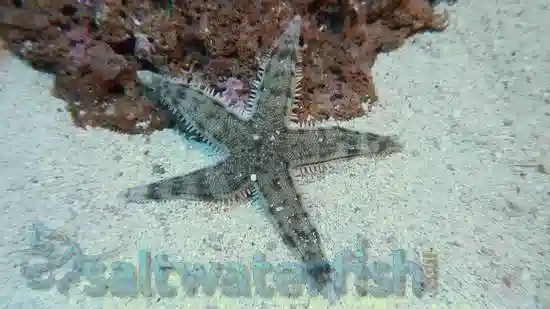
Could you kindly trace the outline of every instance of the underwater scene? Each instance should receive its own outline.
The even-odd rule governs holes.
[[[0,189],[1,272],[0,309],[166,309],[279,308],[550,309],[550,41],[543,39],[550,26],[550,4],[544,0],[525,3],[515,0],[258,0],[144,0],[0,0],[0,102],[5,109],[1,116]]]

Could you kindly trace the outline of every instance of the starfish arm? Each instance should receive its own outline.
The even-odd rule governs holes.
[[[311,274],[318,284],[325,284],[331,269],[324,255],[321,245],[320,237],[316,229],[312,224],[305,209],[303,208],[301,199],[295,188],[287,167],[281,164],[279,168],[276,167],[270,168],[271,173],[266,173],[261,175],[257,175],[257,180],[253,185],[252,195],[254,200],[259,203],[265,209],[268,216],[285,243],[294,253],[298,255],[308,268],[308,272]]]
[[[186,175],[166,179],[153,183],[128,189],[124,194],[124,198],[128,201],[135,202],[150,200],[173,200],[182,199],[195,200],[218,201],[228,200],[246,195],[250,192],[251,184],[249,175],[240,173],[239,166],[230,158],[213,166],[201,169]]]
[[[242,137],[238,134],[246,131],[246,127],[243,122],[234,115],[230,113],[220,104],[215,99],[202,95],[201,93],[189,88],[181,88],[181,92],[179,98],[175,100],[174,105],[176,114],[189,125],[190,130],[199,132],[208,141],[212,143],[217,142],[224,145],[230,145],[237,144]]]
[[[285,135],[286,141],[284,155],[286,160],[294,167],[325,162],[338,159],[359,156],[378,156],[400,151],[402,147],[395,136],[387,136],[370,133],[359,132],[338,127],[332,128],[324,128],[313,130],[290,130]]]
[[[300,48],[299,44],[301,29],[301,18],[297,15],[289,23],[285,30],[278,39],[275,45],[265,69],[261,86],[259,87],[257,104],[252,122],[260,126],[265,126],[266,122],[271,125],[274,122],[280,126],[284,125],[285,119],[285,115],[288,115],[297,95],[299,92],[299,84],[302,78],[301,70],[298,64],[300,61]]]
[[[156,94],[156,98],[174,114],[178,121],[182,122],[186,129],[192,133],[196,132],[208,142],[221,148],[223,144],[229,144],[236,143],[234,139],[240,137],[236,134],[227,134],[234,132],[243,132],[245,125],[237,116],[228,112],[221,102],[217,99],[213,93],[205,94],[198,89],[203,86],[200,82],[194,82],[187,84],[178,83],[175,79],[164,77],[149,71],[138,71],[138,77],[142,83],[149,89],[149,93]]]

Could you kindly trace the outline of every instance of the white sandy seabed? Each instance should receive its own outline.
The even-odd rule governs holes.
[[[347,127],[387,134],[399,134],[407,149],[402,153],[383,160],[360,158],[338,166],[337,170],[296,182],[312,217],[319,230],[329,257],[352,244],[358,232],[370,242],[372,260],[389,261],[389,250],[402,248],[412,252],[434,246],[439,254],[439,295],[414,298],[409,288],[406,297],[375,299],[349,295],[335,302],[334,308],[550,308],[550,176],[534,166],[540,164],[550,170],[550,47],[543,39],[550,28],[550,9],[544,0],[525,5],[513,0],[461,1],[449,9],[453,20],[446,32],[414,36],[402,49],[379,57],[373,70],[381,102],[372,116],[343,124]],[[293,259],[263,215],[247,202],[225,210],[205,203],[125,204],[116,196],[126,188],[203,167],[211,162],[205,152],[191,147],[170,131],[158,132],[149,137],[118,135],[103,129],[76,129],[62,108],[64,103],[50,96],[52,78],[28,68],[16,58],[3,59],[0,85],[2,148],[0,155],[1,180],[1,274],[0,305],[8,309],[95,308],[327,308],[327,303],[320,298],[276,299],[210,297],[141,298],[89,297],[82,292],[86,282],[74,285],[65,296],[54,289],[39,291],[28,289],[18,266],[25,257],[27,228],[36,220],[58,230],[79,243],[87,255],[111,250],[110,260],[126,260],[134,263],[139,249],[168,254],[176,260],[197,261],[250,261],[254,253],[264,252],[270,262]],[[160,166],[166,170],[164,176],[152,173]]]

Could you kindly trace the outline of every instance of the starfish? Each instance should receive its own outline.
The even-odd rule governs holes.
[[[319,235],[303,206],[302,199],[296,188],[290,173],[291,169],[327,162],[338,159],[360,156],[377,156],[399,151],[403,148],[395,136],[387,136],[350,130],[339,127],[310,129],[291,129],[290,124],[291,109],[299,94],[302,75],[299,67],[301,18],[297,16],[291,20],[262,63],[258,81],[246,109],[228,112],[227,105],[219,94],[199,81],[186,82],[167,76],[146,71],[138,71],[138,78],[147,90],[150,96],[169,108],[177,118],[181,128],[194,133],[225,154],[224,159],[214,165],[184,175],[129,189],[123,195],[129,201],[189,199],[194,200],[222,201],[249,194],[265,211],[288,248],[295,253],[304,264],[314,283],[323,286],[328,282],[332,269],[325,256]]]

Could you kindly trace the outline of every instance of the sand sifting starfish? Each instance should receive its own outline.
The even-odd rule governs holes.
[[[330,278],[331,269],[321,245],[320,236],[308,217],[290,174],[290,169],[322,163],[338,159],[365,155],[374,156],[399,151],[402,147],[395,137],[359,132],[337,127],[312,129],[291,129],[289,117],[298,92],[301,78],[299,49],[301,19],[298,15],[290,23],[262,63],[257,82],[247,108],[229,113],[227,107],[221,96],[200,82],[194,81],[187,82],[145,71],[137,74],[152,96],[166,106],[177,116],[181,128],[194,132],[214,147],[228,155],[216,165],[198,170],[189,174],[130,189],[123,194],[130,201],[187,199],[221,201],[248,194],[265,210],[284,242],[304,263],[315,284],[324,286]]]

